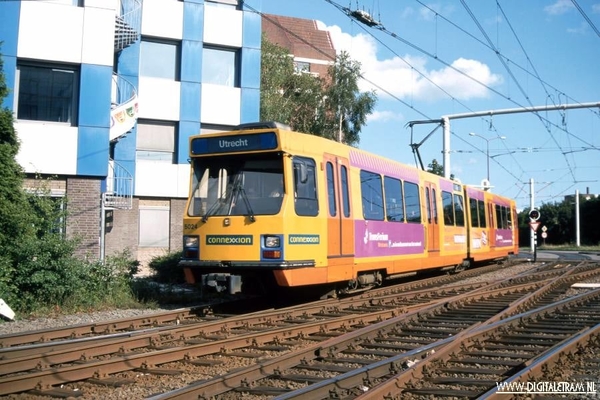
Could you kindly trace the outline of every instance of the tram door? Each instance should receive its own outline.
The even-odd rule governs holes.
[[[354,230],[351,217],[350,202],[350,186],[349,167],[348,160],[344,158],[329,154],[324,154],[324,160],[325,166],[324,171],[326,180],[327,194],[327,209],[328,221],[327,225],[328,249],[328,258],[352,257],[354,253]]]
[[[488,238],[489,244],[491,249],[495,249],[496,245],[496,227],[497,229],[495,214],[495,209],[494,204],[491,200],[487,203],[488,209],[488,222],[487,226],[489,227],[489,234]]]
[[[425,192],[426,214],[426,222],[428,229],[428,248],[429,252],[439,252],[439,231],[437,197],[437,188],[434,182],[425,182]]]

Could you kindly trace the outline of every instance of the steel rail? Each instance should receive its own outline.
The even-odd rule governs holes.
[[[245,382],[253,382],[271,376],[277,376],[283,371],[311,360],[334,357],[332,353],[338,353],[353,346],[359,341],[375,338],[387,331],[391,331],[399,324],[406,324],[416,323],[420,317],[432,316],[446,312],[465,303],[481,301],[486,298],[497,300],[501,294],[513,294],[519,291],[528,289],[532,291],[543,285],[543,282],[531,282],[516,287],[495,289],[487,293],[467,293],[445,301],[441,301],[434,305],[365,327],[337,338],[333,338],[322,343],[308,348],[254,365],[223,377],[218,377],[174,391],[151,397],[152,400],[200,398],[209,398],[231,390],[237,387],[241,391],[245,390]],[[421,346],[416,351],[409,351],[396,361],[405,361],[408,357],[426,354],[439,346],[445,345],[459,335],[454,335],[440,341],[432,340],[433,344]],[[398,370],[403,369],[398,365],[392,367],[383,360],[381,363],[374,361],[374,368],[389,374],[390,368]],[[480,325],[481,321],[474,321],[475,326]],[[363,369],[369,369],[366,365]]]
[[[599,347],[600,331],[600,323],[592,327],[587,328],[570,337],[558,345],[553,347],[531,360],[525,363],[526,367],[521,370],[517,373],[506,379],[501,382],[508,385],[519,382],[532,382],[534,377],[538,378],[544,375],[544,369],[557,368],[561,368],[561,361],[566,358],[570,358],[572,353],[580,352],[582,348],[587,348],[591,346]],[[482,394],[478,399],[497,399],[501,398],[506,399],[506,393],[503,394],[497,387]]]
[[[582,294],[573,298],[565,299],[525,313],[515,315],[504,320],[498,321],[489,325],[477,328],[472,330],[470,335],[463,337],[463,342],[459,345],[464,348],[468,348],[474,343],[482,341],[494,333],[501,333],[501,328],[504,327],[504,331],[510,331],[511,327],[515,327],[527,320],[538,318],[563,310],[567,310],[571,307],[587,302],[596,301],[600,300],[600,289],[591,292]],[[355,399],[360,400],[367,400],[385,398],[392,399],[401,397],[404,390],[414,382],[420,379],[425,379],[427,373],[424,372],[424,368],[430,368],[433,361],[440,361],[449,358],[452,353],[460,351],[457,346],[446,346],[438,352],[427,359],[427,362],[418,363],[396,375],[366,392]],[[473,393],[469,394],[463,393],[464,396],[471,396],[476,395]],[[484,394],[488,390],[483,388],[482,388]]]
[[[110,341],[121,336],[128,337],[164,330],[163,327],[157,328],[146,328],[149,322],[152,327],[167,321],[173,321],[175,325],[191,319],[184,314],[178,318],[178,311],[192,310],[192,315],[197,308],[209,319],[202,322],[195,322],[194,327],[199,323],[204,323],[210,332],[210,325],[215,325],[214,321],[226,317],[212,314],[210,308],[216,304],[210,304],[205,306],[160,313],[129,319],[122,319],[106,321],[101,324],[83,324],[62,328],[47,329],[0,336],[0,347],[2,343],[9,344],[13,347],[0,348],[0,360],[30,354],[38,354],[78,347],[82,343],[89,341],[93,342],[95,346],[101,346],[106,340]],[[313,306],[312,311],[304,304],[277,309],[272,311],[270,318],[276,318],[287,310],[302,309],[309,313],[314,313],[319,307],[337,309],[354,307],[362,300],[371,302],[374,297],[381,304],[385,296],[397,298],[398,295],[407,296],[411,294],[418,296],[431,291],[431,288],[443,286],[446,292],[463,286],[459,281],[501,269],[502,265],[491,265],[472,270],[464,271],[458,275],[443,275],[376,289],[356,296],[310,302]],[[244,324],[252,323],[251,315],[258,314],[268,317],[264,310],[253,313],[227,317],[230,324],[234,325],[240,321]],[[99,336],[79,337],[83,333],[88,333],[92,331],[97,332]],[[140,330],[130,330],[136,326],[145,326]],[[67,340],[59,340],[47,341],[51,338],[56,339],[70,338]],[[109,333],[122,330],[122,333]],[[481,282],[480,286],[490,282]],[[177,329],[174,333],[179,336]],[[14,351],[18,345],[18,352]],[[553,270],[550,274],[558,272]],[[35,343],[26,345],[22,343]]]
[[[3,353],[12,347],[30,344],[37,344],[41,346],[37,349],[43,348],[44,344],[61,340],[72,340],[76,338],[84,339],[102,335],[110,335],[122,331],[126,334],[135,330],[152,328],[167,323],[178,324],[200,316],[207,316],[213,314],[212,307],[223,306],[223,302],[213,302],[193,307],[155,313],[132,318],[118,319],[73,325],[65,328],[51,328],[32,331],[0,335],[0,358],[4,357]],[[442,285],[447,285],[458,282],[463,279],[500,269],[503,266],[495,264],[465,271],[460,274],[438,276],[376,289],[369,292],[360,294],[358,298],[379,297],[384,291],[391,294],[417,290]],[[323,302],[335,303],[338,299],[330,299]]]
[[[41,387],[47,389],[54,385],[87,379],[94,377],[101,378],[105,377],[109,374],[136,369],[148,370],[152,369],[157,365],[180,360],[191,360],[197,357],[209,354],[225,354],[222,349],[237,349],[247,347],[255,347],[270,343],[276,343],[292,337],[307,337],[312,334],[342,329],[340,335],[350,327],[355,326],[361,326],[376,323],[382,320],[396,320],[404,317],[401,308],[393,308],[372,312],[368,314],[352,314],[338,317],[333,320],[311,322],[297,326],[289,326],[264,332],[252,332],[223,340],[207,343],[195,344],[160,350],[142,354],[127,354],[107,360],[99,361],[91,359],[96,353],[103,354],[122,351],[123,347],[119,344],[107,345],[85,349],[85,362],[76,365],[57,368],[51,368],[31,373],[4,377],[0,379],[0,394],[6,394],[30,390],[36,387]],[[132,339],[137,345],[156,347],[156,343],[152,343],[147,336]],[[60,354],[49,354],[43,356],[44,361],[49,363],[59,361]],[[443,303],[448,300],[438,300],[433,307],[444,309]],[[519,285],[519,287],[541,285],[540,281]],[[468,299],[468,293],[455,296],[455,298]],[[494,291],[499,292],[510,290],[505,288],[501,288]],[[483,296],[478,293],[472,295],[474,299]],[[192,338],[183,340],[189,342],[194,342]]]
[[[462,292],[471,291],[484,287],[486,283],[466,285],[462,284],[450,285],[439,291],[436,296],[432,296],[432,289],[423,289],[402,294],[387,294],[376,300],[372,298],[366,299],[359,298],[331,299],[281,309],[260,312],[193,324],[173,327],[164,327],[84,339],[10,348],[0,353],[0,375],[32,369],[40,369],[46,366],[77,361],[82,357],[80,353],[85,352],[87,358],[113,354],[116,345],[121,352],[129,352],[152,345],[161,346],[170,341],[213,338],[224,337],[234,334],[236,330],[242,330],[263,325],[286,325],[307,322],[309,318],[329,319],[331,314],[356,314],[365,313],[380,308],[395,309],[401,311],[403,307],[409,308],[434,301],[439,298],[454,296]]]
[[[277,397],[281,400],[288,399],[320,399],[325,398],[337,390],[350,390],[361,386],[366,389],[365,382],[370,382],[376,377],[391,375],[402,370],[396,366],[408,360],[420,360],[422,352],[412,351],[377,363],[372,366],[367,366],[344,374]],[[600,270],[588,270],[591,265],[581,264],[572,270],[566,271],[561,279],[549,281],[547,285],[510,305],[507,309],[475,327],[467,329],[460,334],[461,340],[454,341],[459,343],[474,330],[483,325],[497,323],[503,319],[523,312],[522,316],[536,312],[538,304],[550,293],[562,284],[570,285],[572,281],[584,280],[592,276],[598,276]],[[359,398],[383,398],[393,392],[388,386],[396,385],[395,381],[391,380],[373,389],[369,389],[369,393]],[[445,339],[443,345],[449,344],[453,340]],[[551,308],[550,304],[544,308]],[[528,306],[530,311],[525,311]],[[446,352],[453,350],[449,348]],[[426,348],[425,353],[430,349]],[[431,357],[429,361],[435,358]],[[578,272],[583,269],[583,272]]]
[[[161,312],[124,319],[117,319],[100,322],[86,323],[74,325],[64,328],[53,328],[9,334],[0,335],[0,357],[2,357],[2,352],[15,346],[34,343],[47,343],[54,340],[65,339],[83,338],[91,335],[112,334],[122,331],[151,328],[164,324],[178,324],[190,319],[199,317],[199,315],[206,315],[208,310],[215,304],[208,304],[201,306],[193,307]]]
[[[364,385],[364,381],[369,381],[374,376],[384,376],[402,369],[401,364],[408,360],[419,359],[435,347],[443,346],[451,342],[453,338],[447,338],[437,342],[436,346],[430,345],[424,346],[412,351],[408,351],[398,356],[383,360],[347,373],[337,377],[314,384],[302,389],[276,397],[281,399],[294,398],[304,398],[309,399],[326,398],[333,394],[332,390],[342,387],[346,389]],[[235,383],[234,377],[224,377],[221,383],[215,382],[215,387],[210,389],[186,388],[166,394],[156,396],[152,399],[175,399],[184,398],[192,394],[207,397],[218,394],[220,390],[228,390],[227,387]],[[515,314],[525,301],[518,301],[502,313],[503,318],[511,314]],[[243,378],[250,381],[264,377],[252,373],[247,369],[248,375],[242,373]],[[549,281],[545,288],[547,292],[553,291],[556,285]],[[532,298],[540,298],[544,290],[540,289],[532,294]],[[490,323],[499,320],[502,316],[496,316],[485,322]],[[261,365],[261,371],[270,372],[266,365]],[[567,276],[571,275],[574,271],[568,271]],[[408,314],[403,318],[408,320]],[[283,369],[285,365],[277,368]],[[582,276],[574,279],[585,278]],[[323,349],[318,349],[321,354]],[[529,303],[534,302],[530,299]]]

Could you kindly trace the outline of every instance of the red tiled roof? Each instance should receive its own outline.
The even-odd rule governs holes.
[[[269,41],[287,49],[296,57],[309,58],[328,61],[334,61],[336,53],[328,31],[320,30],[317,27],[316,21],[291,17],[267,14],[264,14],[262,18],[262,30]]]

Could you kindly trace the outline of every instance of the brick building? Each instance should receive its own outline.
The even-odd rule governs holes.
[[[183,213],[189,187],[188,138],[198,133],[229,129],[241,123],[257,121],[259,117],[261,19],[259,15],[244,9],[239,0],[0,0],[0,51],[7,85],[11,91],[1,105],[12,110],[21,146],[17,159],[28,175],[27,186],[36,185],[35,176],[52,177],[51,194],[67,208],[66,235],[81,238],[80,254],[92,258],[102,258],[127,248],[143,263],[155,255],[181,249]]]
[[[327,74],[328,67],[335,61],[336,53],[329,32],[319,29],[316,21],[291,17],[267,14],[263,14],[262,21],[262,30],[268,40],[288,50],[293,57],[296,71],[301,72],[301,71],[324,76]]]

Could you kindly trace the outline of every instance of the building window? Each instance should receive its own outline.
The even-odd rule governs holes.
[[[310,72],[310,63],[306,62],[298,61],[294,61],[294,72],[299,73],[306,73]]]
[[[83,6],[83,0],[47,0],[45,1],[50,3],[57,4],[68,5],[77,6]]]
[[[211,5],[212,6],[221,7],[226,8],[239,9],[239,1],[237,0],[206,0],[206,3]]]
[[[173,163],[175,159],[176,125],[175,122],[165,121],[138,121],[137,130],[136,157],[137,161],[148,161]]]
[[[170,217],[170,212],[169,207],[153,206],[140,206],[139,213],[139,247],[169,247]]]
[[[208,124],[203,124],[202,123],[200,132],[201,134],[212,133],[231,131],[234,127],[226,125]]]
[[[47,121],[76,124],[78,97],[78,85],[79,71],[71,66],[58,65],[54,66],[46,65],[20,64],[17,66],[18,80],[18,89],[17,118],[23,120]]]
[[[141,41],[140,60],[140,76],[161,78],[179,81],[179,62],[180,56],[179,45],[175,43],[152,41],[145,39]]]
[[[229,49],[205,47],[203,50],[202,71],[202,79],[203,83],[207,83],[232,87],[239,87],[238,66],[238,52],[234,50]]]

